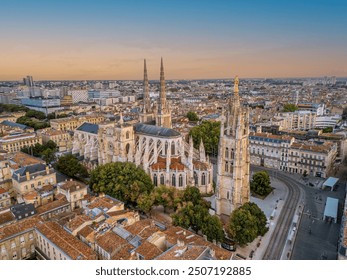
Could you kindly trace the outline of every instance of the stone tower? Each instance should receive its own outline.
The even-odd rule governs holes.
[[[239,82],[238,77],[235,77],[234,84],[234,95],[229,98],[225,117],[223,111],[223,119],[221,123],[220,141],[219,141],[217,169],[216,196],[216,213],[226,222],[232,211],[250,200],[249,172],[250,166],[249,141],[249,112],[248,108],[243,108],[240,104],[238,85]]]
[[[161,58],[160,79],[160,90],[159,99],[157,107],[156,118],[156,125],[162,127],[171,128],[172,125],[171,120],[171,111],[168,104],[167,105],[165,86],[165,79],[164,74],[163,59]]]
[[[154,119],[153,112],[151,106],[150,98],[149,93],[149,86],[148,77],[147,73],[146,60],[144,60],[144,72],[143,91],[143,105],[142,110],[139,116],[139,121],[142,123],[149,123],[153,121]]]

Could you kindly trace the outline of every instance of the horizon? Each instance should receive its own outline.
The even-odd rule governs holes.
[[[249,1],[191,1],[187,3],[183,1],[170,2],[154,0],[149,2],[135,1],[130,2],[118,1],[62,1],[56,2],[13,0],[3,2],[0,14],[0,23],[4,28],[0,32],[2,42],[0,49],[2,63],[0,65],[0,81],[17,81],[28,75],[33,76],[36,81],[115,80],[141,80],[143,76],[143,58],[147,60],[148,75],[150,80],[159,80],[160,56],[164,58],[165,77],[169,80],[196,80],[231,79],[236,75],[250,79],[318,78],[326,76],[347,77],[347,19],[345,15],[347,3],[341,0],[325,1],[308,0],[303,2],[298,0],[285,2],[272,0],[265,0],[260,3]]]

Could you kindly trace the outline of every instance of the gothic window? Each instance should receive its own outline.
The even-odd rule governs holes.
[[[157,182],[158,184],[157,179],[157,174],[154,174],[153,179],[153,183],[156,187],[158,185]]]
[[[129,139],[130,135],[129,131],[127,131],[126,134],[126,139]]]
[[[202,177],[201,182],[202,180],[202,185],[206,185],[206,177],[205,173],[202,173]]]
[[[165,142],[165,155],[167,155],[168,149],[168,142]]]
[[[231,157],[229,158],[233,159],[234,157],[234,149],[231,149]]]
[[[163,185],[165,184],[164,177],[164,176],[162,173],[160,176],[160,184]]]
[[[194,172],[194,177],[195,185],[198,185],[198,176],[196,172]]]
[[[229,156],[229,150],[227,147],[225,150],[225,157],[228,158]]]
[[[173,141],[171,144],[171,154],[174,155],[175,155],[175,144]]]
[[[174,173],[172,176],[172,186],[176,186],[176,177]]]
[[[229,162],[225,162],[225,172],[229,172],[228,163]]]
[[[230,193],[231,192],[227,191],[227,198],[229,201],[230,197]]]
[[[183,187],[183,177],[181,173],[179,176],[179,187]]]
[[[130,145],[129,142],[126,146],[126,154],[128,154],[130,149]]]

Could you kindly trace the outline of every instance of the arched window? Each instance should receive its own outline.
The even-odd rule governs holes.
[[[229,156],[229,150],[227,147],[225,150],[225,157],[228,158]]]
[[[194,172],[194,177],[195,185],[198,185],[198,176],[196,172]]]
[[[157,182],[158,184],[157,179],[157,174],[154,174],[153,177],[153,183],[156,187],[158,185]]]
[[[176,186],[176,177],[174,173],[172,176],[172,186]]]
[[[206,177],[205,173],[202,173],[202,180],[201,178],[202,185],[206,185]]]
[[[225,172],[229,172],[229,169],[228,162],[225,162]]]
[[[127,131],[126,134],[126,139],[129,139],[130,135],[129,131]]]
[[[171,144],[171,154],[174,155],[175,155],[175,144],[173,141]]]
[[[231,154],[230,158],[233,159],[234,157],[234,149],[231,149]]]
[[[130,149],[130,144],[128,144],[130,143],[126,144],[126,154],[128,154]]]
[[[181,173],[179,176],[179,187],[183,187],[183,177]]]
[[[162,173],[160,176],[160,184],[162,185],[166,184],[165,183],[164,175]]]
[[[168,142],[165,142],[165,155],[167,155],[168,149]]]

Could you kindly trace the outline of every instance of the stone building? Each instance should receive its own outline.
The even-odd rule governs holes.
[[[216,212],[225,222],[233,210],[243,205],[244,203],[249,202],[250,197],[249,176],[250,163],[249,144],[249,112],[248,108],[243,108],[240,103],[238,84],[239,81],[237,76],[234,81],[234,95],[229,98],[228,102],[226,115],[221,122],[221,126],[218,157],[217,167],[216,198]]]
[[[134,125],[128,123],[124,123],[121,115],[119,122],[109,122],[97,125],[85,123],[77,129],[74,136],[73,149],[73,154],[78,154],[88,161],[97,161],[98,164],[104,164],[112,162],[132,162],[141,167],[150,175],[155,185],[161,184],[180,188],[184,189],[188,185],[197,186],[203,194],[212,192],[212,165],[207,157],[202,142],[199,150],[194,149],[192,140],[187,144],[182,135],[171,128],[171,112],[166,100],[163,60],[161,62],[160,85],[160,97],[154,115],[152,112],[148,91],[148,81],[146,63],[144,69],[144,100],[142,112],[139,119],[147,123],[138,123]],[[149,122],[153,122],[155,117],[156,125],[147,124]]]

